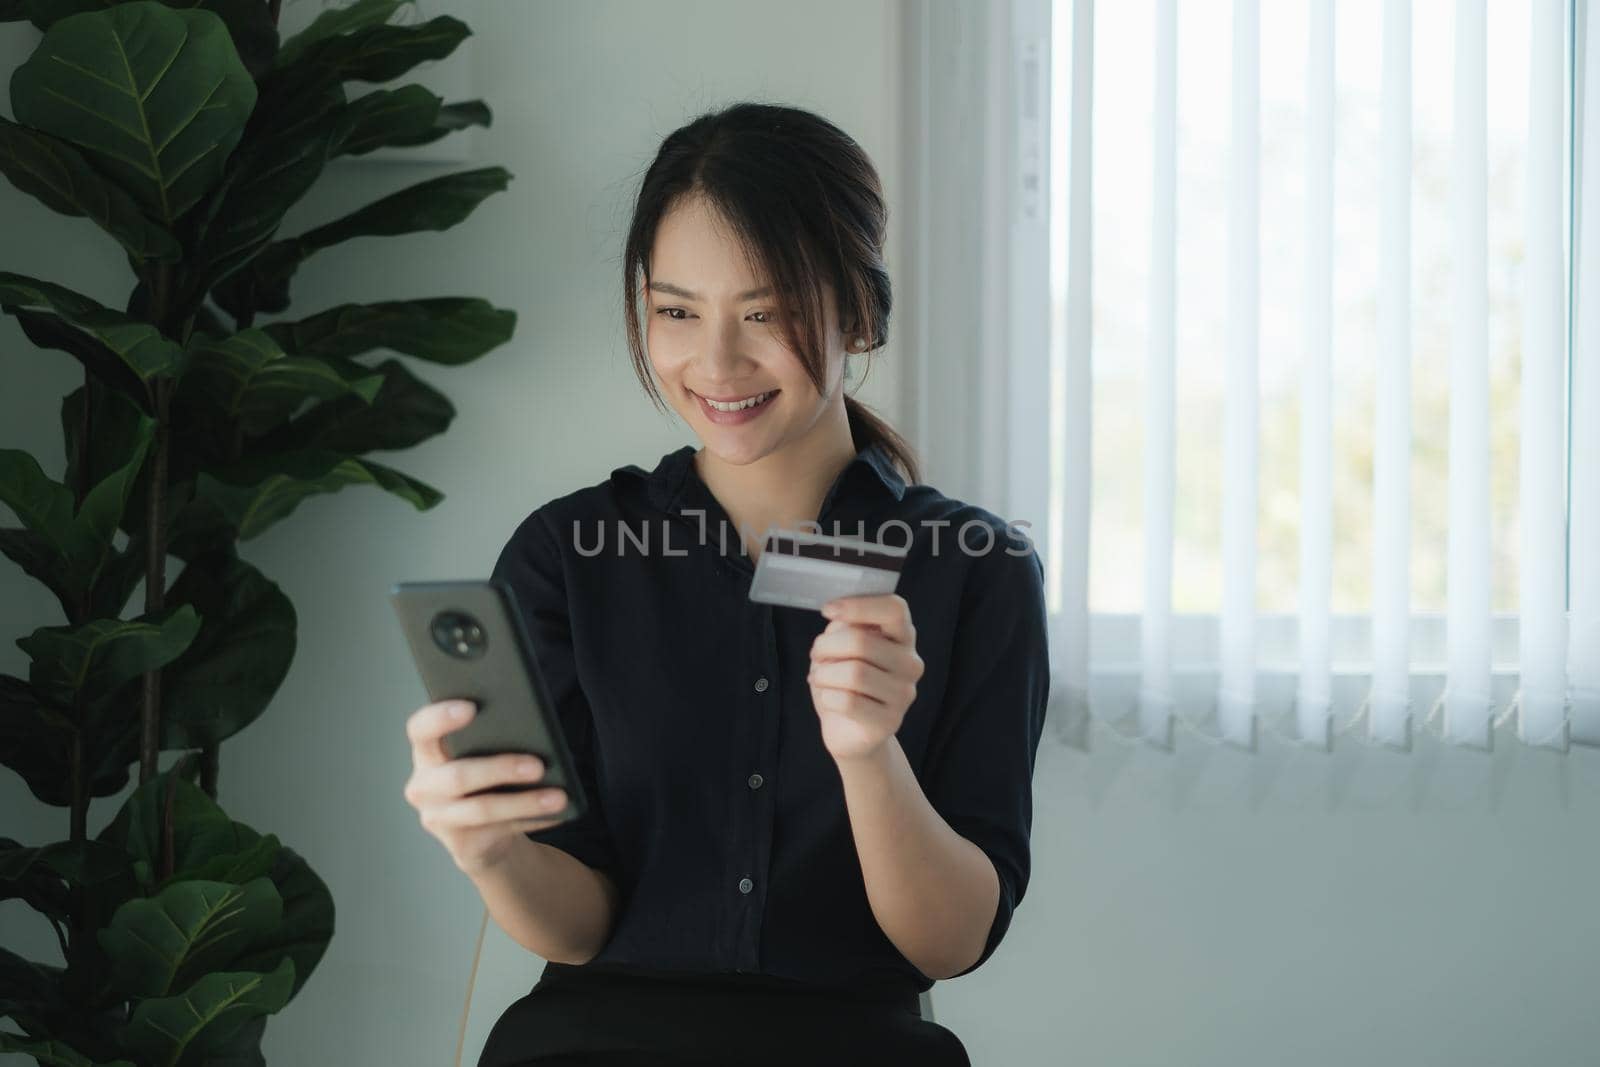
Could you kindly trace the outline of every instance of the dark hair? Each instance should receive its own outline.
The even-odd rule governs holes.
[[[663,403],[651,377],[638,310],[639,277],[649,278],[649,258],[660,221],[678,203],[702,195],[727,222],[757,277],[765,277],[798,313],[783,319],[784,334],[820,393],[826,382],[824,280],[833,286],[842,328],[867,339],[867,353],[884,345],[887,336],[892,290],[883,257],[887,213],[876,168],[857,143],[836,126],[811,112],[784,106],[743,101],[701,116],[667,136],[642,180],[624,251],[624,293],[629,351],[636,373],[658,407]],[[844,402],[855,448],[879,442],[912,484],[920,481],[918,463],[908,442],[865,404],[846,394]]]

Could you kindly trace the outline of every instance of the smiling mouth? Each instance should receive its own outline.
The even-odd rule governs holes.
[[[719,401],[696,393],[695,395],[711,409],[722,413],[729,414],[762,406],[773,398],[780,390],[775,389],[730,401]]]

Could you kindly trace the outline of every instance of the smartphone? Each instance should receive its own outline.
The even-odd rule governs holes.
[[[395,583],[389,595],[431,703],[461,698],[476,703],[476,715],[465,725],[441,737],[441,745],[449,758],[517,753],[534,754],[543,760],[546,770],[539,782],[494,785],[479,793],[523,791],[556,786],[565,791],[569,804],[549,817],[562,823],[580,817],[589,806],[557,716],[557,709],[541,673],[512,589],[501,579]]]

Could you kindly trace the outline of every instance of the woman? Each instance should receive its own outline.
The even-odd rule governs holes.
[[[1042,564],[1026,538],[991,513],[920,484],[908,446],[843,389],[848,361],[885,343],[891,300],[883,253],[886,212],[876,171],[858,145],[833,125],[807,111],[745,102],[701,117],[669,136],[643,179],[625,252],[624,292],[630,353],[646,392],[675,409],[701,441],[546,503],[520,523],[493,570],[514,589],[590,805],[579,819],[552,822],[566,797],[554,788],[462,799],[490,785],[540,778],[514,755],[445,761],[438,738],[461,724],[445,702],[421,708],[408,725],[417,766],[406,792],[512,938],[549,961],[538,984],[505,1012],[490,1033],[479,1067],[564,1063],[969,1064],[958,1037],[918,1013],[918,995],[936,979],[969,973],[993,954],[1028,883],[1031,780],[1048,688]],[[819,613],[747,599],[768,527],[804,528],[909,547],[895,594],[837,598]]]

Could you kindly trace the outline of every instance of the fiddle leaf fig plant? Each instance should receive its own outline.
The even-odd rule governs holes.
[[[126,302],[110,307],[58,280],[20,273],[21,241],[0,242],[0,306],[34,348],[63,352],[83,368],[83,383],[60,403],[66,468],[58,482],[26,451],[0,448],[0,498],[17,525],[0,529],[0,552],[58,600],[65,620],[15,640],[29,661],[25,677],[0,674],[0,759],[42,803],[68,810],[66,839],[36,845],[0,836],[0,900],[22,899],[55,934],[59,964],[0,951],[0,1051],[63,1067],[184,1067],[261,1064],[266,1021],[301,991],[334,931],[334,905],[326,885],[292,848],[229,817],[217,798],[218,748],[264,714],[294,659],[297,619],[289,598],[238,550],[315,495],[368,484],[428,510],[442,493],[372,455],[408,448],[445,431],[455,415],[450,401],[389,352],[442,365],[467,364],[510,339],[515,313],[465,295],[341,305],[300,317],[288,314],[297,270],[317,253],[345,242],[454,227],[511,179],[496,165],[431,178],[293,236],[279,229],[335,158],[426,143],[492,119],[482,100],[446,102],[419,84],[370,88],[450,55],[471,31],[453,16],[403,22],[408,0],[363,0],[324,11],[300,33],[280,40],[278,0],[0,0],[0,31],[36,34],[36,48],[9,76],[13,121],[0,118],[0,176],[57,214],[89,220],[118,247],[132,274]],[[120,795],[133,784],[112,820],[90,835],[90,799]]]

